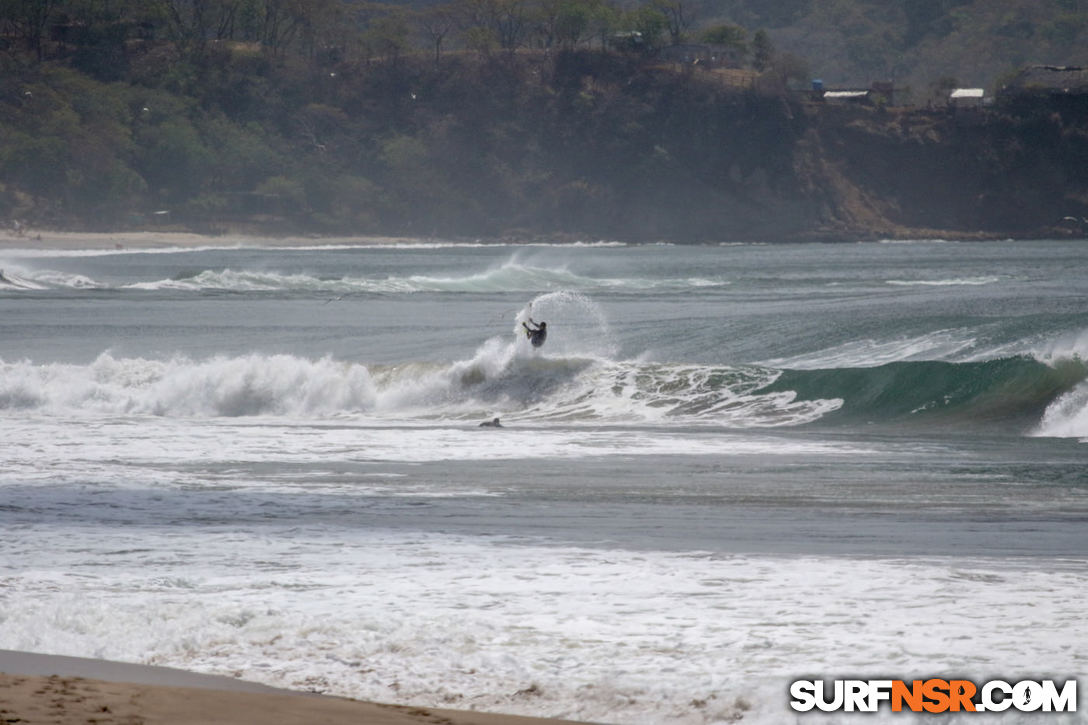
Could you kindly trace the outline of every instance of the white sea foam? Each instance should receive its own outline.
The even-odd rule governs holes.
[[[140,282],[124,285],[127,289],[150,290],[185,290],[190,291],[217,290],[243,292],[264,291],[297,290],[330,291],[334,292],[353,291],[353,287],[338,280],[322,280],[306,274],[286,274],[271,272],[239,271],[227,269],[220,271],[207,270],[191,276],[147,282]]]
[[[973,277],[953,278],[933,280],[887,280],[885,284],[897,286],[932,286],[936,287],[955,286],[979,286],[991,284],[1001,281],[1002,277],[998,276],[977,276]]]
[[[977,343],[972,330],[965,328],[940,330],[916,336],[902,336],[885,340],[867,339],[855,340],[813,352],[791,357],[769,359],[759,363],[770,367],[790,369],[819,369],[875,367],[894,362],[910,360],[942,360],[953,359],[972,349]]]
[[[5,606],[0,612],[0,647],[143,662],[244,677],[269,684],[366,699],[493,710],[631,725],[702,725],[738,721],[767,725],[791,722],[786,683],[802,675],[962,676],[974,679],[1083,674],[1082,594],[1088,583],[1088,562],[1032,560],[1030,566],[963,560],[873,560],[668,554],[474,541],[451,536],[308,530],[305,537],[267,526],[255,531],[177,531],[39,527],[0,543],[0,553],[20,565],[4,576]],[[924,723],[928,718],[887,713],[856,717],[858,722]],[[1015,636],[1008,622],[1031,622],[1031,637]],[[1014,717],[974,717],[971,722],[1022,722]]]
[[[935,238],[933,239],[886,239],[878,240],[877,244],[892,245],[909,245],[932,244],[945,244],[958,243],[953,241],[943,239]],[[858,244],[866,244],[867,242],[862,241]]]
[[[357,418],[406,421],[463,420],[500,415],[523,420],[635,424],[657,421],[747,427],[794,425],[818,419],[841,405],[841,400],[796,401],[791,392],[763,393],[759,389],[775,380],[776,373],[760,368],[732,368],[614,361],[585,351],[580,355],[550,357],[534,353],[523,338],[515,343],[495,338],[484,343],[470,359],[449,364],[408,364],[373,367],[326,358],[316,360],[287,355],[216,356],[198,361],[180,356],[163,361],[138,358],[117,358],[105,352],[89,365],[0,361],[0,410],[71,415],[150,415],[170,418],[264,416],[312,419],[349,415]],[[609,345],[606,333],[596,338],[601,348]]]
[[[17,290],[21,289],[30,290],[57,289],[100,289],[106,287],[101,283],[82,274],[45,269],[31,268],[20,265],[13,265],[6,263],[0,263],[0,289]]]
[[[466,292],[475,293],[618,289],[645,290],[675,290],[697,287],[703,288],[728,285],[728,281],[704,278],[653,279],[645,278],[597,278],[576,274],[563,267],[540,267],[511,260],[481,272],[460,276],[415,275],[383,278],[351,277],[334,278],[318,277],[303,273],[289,273],[225,269],[221,270],[206,270],[186,277],[129,283],[125,288],[144,290],[178,290],[195,291],[208,290],[246,292],[255,291],[280,291],[323,292],[341,294],[388,294],[422,292]]]
[[[1088,382],[1082,382],[1072,390],[1064,394],[1048,406],[1041,421],[1035,430],[1034,435],[1041,437],[1078,438],[1088,443]]]
[[[259,486],[260,490],[315,493],[345,496],[370,495],[491,495],[488,485],[418,488],[412,481],[389,482],[387,474],[361,483],[358,479],[321,481],[296,473],[298,466],[310,470],[324,462],[355,464],[416,464],[446,462],[603,459],[669,455],[760,456],[803,456],[810,460],[832,456],[865,457],[874,452],[862,444],[715,431],[690,432],[613,428],[582,428],[513,421],[498,429],[480,429],[475,422],[441,426],[376,426],[344,421],[320,425],[273,419],[248,423],[119,417],[106,423],[91,423],[79,417],[63,423],[39,420],[5,424],[6,444],[11,452],[5,459],[4,480],[46,484],[90,479],[123,488],[152,486],[162,490],[201,490],[224,485]],[[258,482],[234,469],[252,466],[266,470]]]
[[[1077,329],[1056,333],[1036,333],[1020,339],[1013,339],[978,347],[970,351],[963,359],[970,362],[985,361],[1018,356],[1029,357],[1047,365],[1055,366],[1074,361],[1088,361],[1088,329]]]
[[[517,256],[482,271],[456,276],[418,274],[380,278],[356,276],[318,276],[305,272],[287,272],[264,269],[207,269],[182,276],[133,282],[122,285],[119,289],[155,291],[298,292],[337,294],[389,294],[423,292],[464,292],[468,293],[617,290],[648,291],[673,291],[686,289],[723,287],[730,284],[728,279],[705,277],[655,279],[647,277],[624,278],[592,277],[573,272],[566,266],[544,266],[524,263]],[[6,277],[0,281],[0,288],[25,289],[69,288],[76,289],[101,289],[108,285],[83,275],[11,264],[5,267],[0,265]]]
[[[38,290],[45,289],[46,285],[36,279],[34,274],[22,268],[13,268],[9,266],[0,270],[0,290]]]
[[[375,394],[368,370],[362,365],[336,362],[328,358],[314,361],[285,355],[221,357],[198,361],[182,358],[160,361],[137,358],[116,358],[105,352],[89,365],[56,364],[36,365],[29,362],[0,363],[0,409],[36,410],[48,413],[146,414],[172,416],[241,416],[267,414],[324,415],[372,407]]]
[[[576,338],[568,337],[553,338],[549,343],[549,351],[558,345],[560,354],[612,358],[618,350],[618,342],[605,313],[595,301],[580,292],[564,289],[538,295],[514,316],[513,331],[517,339],[523,339],[524,324],[535,316],[539,322],[558,317],[564,321],[564,326],[584,331]],[[523,340],[517,349],[528,350]]]
[[[1030,351],[1033,356],[1042,362],[1049,364],[1057,362],[1073,360],[1080,360],[1088,362],[1088,328],[1085,328],[1055,336],[1047,340],[1033,344]]]

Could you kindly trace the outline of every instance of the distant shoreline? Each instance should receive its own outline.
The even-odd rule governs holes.
[[[368,235],[353,236],[263,235],[250,232],[213,235],[172,231],[77,232],[32,229],[19,235],[6,231],[0,232],[0,250],[107,251],[162,249],[225,248],[249,247],[254,248],[332,247],[415,245],[528,245],[539,244],[572,245],[673,243],[679,245],[754,243],[780,244],[787,243],[854,243],[894,241],[919,241],[982,242],[1014,239],[1026,241],[1046,239],[1084,239],[1084,237],[1043,234],[1023,237],[985,233],[957,233],[939,230],[899,230],[892,235],[855,235],[830,232],[798,236],[793,239],[753,239],[692,242],[668,240],[612,240],[580,239],[564,235],[534,235],[523,237],[469,238],[454,237],[444,238]]]
[[[280,236],[267,236],[248,234],[208,235],[186,232],[131,231],[117,232],[81,232],[32,229],[20,235],[0,231],[0,249],[97,250],[150,249],[221,247],[274,247],[384,245],[418,243],[422,240],[416,238],[380,236],[338,237],[317,237],[300,235]]]

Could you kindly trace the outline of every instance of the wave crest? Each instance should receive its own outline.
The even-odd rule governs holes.
[[[1088,436],[1088,365],[1076,359],[1047,365],[1026,355],[979,362],[902,361],[871,367],[781,370],[759,365],[731,366],[612,359],[605,328],[581,349],[559,337],[548,342],[548,355],[532,348],[523,335],[486,340],[468,360],[377,365],[276,354],[167,359],[119,358],[105,352],[88,365],[0,362],[0,410],[72,415],[84,413],[178,417],[277,416],[311,418],[350,416],[407,422],[468,421],[500,415],[508,419],[541,422],[715,426],[752,428],[820,423],[874,424],[935,423],[973,427],[983,424],[1009,425],[1044,436]],[[581,298],[568,294],[537,297],[537,308],[570,309]]]
[[[28,362],[0,363],[0,409],[37,409],[50,413],[76,413],[84,411],[119,414],[147,414],[165,416],[240,416],[270,414],[325,414],[371,408],[375,394],[368,370],[362,365],[337,362],[329,358],[308,360],[286,355],[250,355],[239,357],[214,357],[200,362],[181,357],[162,362],[137,358],[116,358],[105,352],[89,365],[54,364],[38,366]]]
[[[0,411],[34,411],[49,414],[78,415],[85,412],[183,417],[289,416],[316,417],[359,415],[406,421],[469,420],[499,414],[517,419],[557,422],[605,422],[618,425],[661,422],[749,427],[792,425],[813,421],[839,406],[841,400],[798,400],[792,391],[762,391],[779,373],[758,366],[737,368],[619,362],[597,357],[548,357],[535,354],[524,345],[495,339],[485,342],[472,359],[449,364],[417,363],[372,367],[325,358],[313,360],[287,355],[252,355],[194,360],[180,357],[162,361],[101,355],[89,365],[0,363]]]
[[[521,262],[515,258],[482,271],[450,276],[434,275],[391,276],[383,278],[355,276],[323,276],[304,271],[294,272],[227,268],[190,270],[167,278],[132,282],[113,289],[140,291],[255,293],[275,292],[303,294],[397,294],[422,292],[479,293],[616,290],[646,291],[697,288],[705,289],[730,284],[727,280],[701,277],[660,279],[592,277],[575,273],[563,266],[539,266]],[[83,275],[46,269],[32,269],[9,265],[0,271],[0,289],[12,291],[58,289],[110,289],[110,285]]]
[[[1025,427],[1038,421],[1048,406],[1088,377],[1088,366],[1077,360],[1048,365],[1025,355],[978,362],[914,361],[890,363],[874,367],[807,370],[786,370],[766,391],[793,391],[802,399],[840,398],[845,401],[833,419],[851,423],[946,422],[953,424],[1008,423]]]

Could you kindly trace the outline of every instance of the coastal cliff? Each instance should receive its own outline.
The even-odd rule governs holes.
[[[1068,99],[1010,97],[987,109],[933,109],[832,105],[753,77],[746,82],[613,52],[518,53],[484,57],[448,54],[440,66],[423,58],[314,68],[223,50],[198,67],[179,65],[176,58],[148,54],[125,82],[103,82],[61,64],[6,64],[0,92],[0,217],[39,227],[92,230],[155,228],[171,230],[510,238],[552,237],[690,241],[863,239],[926,236],[957,238],[1085,236],[1088,216],[1088,113]]]

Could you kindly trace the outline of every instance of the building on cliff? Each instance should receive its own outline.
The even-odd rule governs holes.
[[[871,90],[867,89],[837,89],[823,91],[822,98],[824,101],[838,103],[869,103]]]
[[[950,107],[955,108],[980,108],[986,101],[984,88],[955,88],[949,95],[948,102]]]
[[[852,88],[823,89],[822,81],[814,81],[812,93],[818,98],[826,102],[837,103],[871,104],[881,106],[895,106],[898,101],[898,91],[892,81],[875,81],[867,88],[856,87]]]
[[[1088,96],[1088,69],[1076,66],[1036,65],[1023,68],[1015,76],[1001,91],[1008,93],[1047,95]]]

